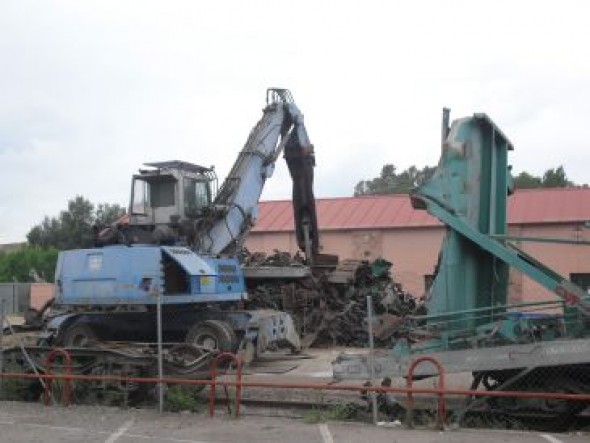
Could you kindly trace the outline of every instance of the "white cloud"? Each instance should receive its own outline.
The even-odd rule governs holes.
[[[22,240],[32,225],[64,208],[67,200],[80,193],[94,202],[126,203],[130,176],[143,162],[176,158],[206,165],[214,164],[223,178],[256,121],[264,102],[266,86],[289,86],[304,114],[317,155],[316,194],[321,197],[351,195],[356,181],[377,175],[384,163],[394,163],[400,168],[433,164],[438,160],[440,108],[450,105],[454,116],[486,111],[516,145],[511,161],[516,171],[525,170],[537,174],[562,163],[573,181],[587,182],[585,149],[590,139],[585,127],[590,105],[588,31],[586,23],[590,6],[584,1],[541,2],[425,1],[408,2],[226,1],[216,2],[170,1],[5,1],[0,4],[0,212],[0,242]],[[280,165],[265,191],[264,198],[289,198],[291,188],[285,165]]]

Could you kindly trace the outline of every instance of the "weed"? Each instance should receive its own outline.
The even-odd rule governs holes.
[[[42,392],[42,387],[38,379],[34,379],[7,378],[1,380],[0,396],[2,400],[27,401],[37,401]],[[3,370],[6,372],[22,372],[22,367],[12,363],[8,363]]]
[[[201,399],[197,396],[201,389],[198,387],[177,385],[173,385],[167,390],[165,398],[164,409],[171,412],[189,411],[194,412],[199,412],[203,404]]]
[[[338,403],[328,406],[315,406],[304,414],[303,419],[304,423],[314,424],[329,421],[342,421],[354,419],[358,418],[359,406],[353,403]]]

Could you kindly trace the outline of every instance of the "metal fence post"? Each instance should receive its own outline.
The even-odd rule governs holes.
[[[3,335],[4,337],[5,311],[5,302],[4,298],[0,298],[0,321],[1,325],[0,336],[0,373],[4,373],[4,353],[3,355],[4,348]],[[0,399],[3,398],[3,376],[0,380]]]
[[[373,307],[372,296],[368,295],[367,298],[367,308],[368,324],[369,346],[370,351],[369,358],[371,384],[375,384],[375,372],[374,349],[373,324]],[[375,391],[370,391],[372,406],[373,422],[377,423],[378,421],[377,400]]]
[[[164,386],[162,381],[163,377],[163,361],[162,338],[162,296],[161,291],[158,291],[157,296],[157,341],[158,363],[158,374],[159,382],[158,386],[159,408],[159,412],[163,414],[164,404]]]
[[[18,312],[18,302],[17,297],[18,299],[17,292],[17,284],[15,281],[12,286],[13,287],[12,296],[12,307],[11,314]]]

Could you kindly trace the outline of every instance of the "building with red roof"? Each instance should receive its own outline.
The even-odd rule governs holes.
[[[382,257],[392,261],[395,279],[411,292],[419,296],[424,290],[425,279],[432,274],[437,258],[445,229],[441,223],[425,211],[412,209],[408,195],[382,195],[372,196],[317,199],[316,203],[322,253],[338,254],[341,259],[350,258],[371,260]],[[522,237],[548,237],[590,241],[590,188],[571,188],[517,190],[509,199],[508,212],[509,234]],[[297,250],[291,201],[265,201],[260,203],[258,220],[246,243],[248,250],[270,252],[276,249],[293,253]],[[586,287],[590,287],[590,245],[522,242],[519,247],[564,276]],[[549,294],[526,277],[511,271],[510,292],[513,301],[547,298]]]

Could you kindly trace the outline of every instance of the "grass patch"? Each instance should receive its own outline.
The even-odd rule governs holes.
[[[344,421],[358,419],[359,407],[353,403],[339,403],[331,405],[315,407],[305,413],[302,420],[306,423],[313,424],[321,423],[329,421]]]
[[[167,391],[165,396],[164,407],[165,411],[176,412],[186,411],[195,412],[201,412],[203,405],[203,401],[198,394],[202,389],[198,386],[192,386],[172,385]]]

